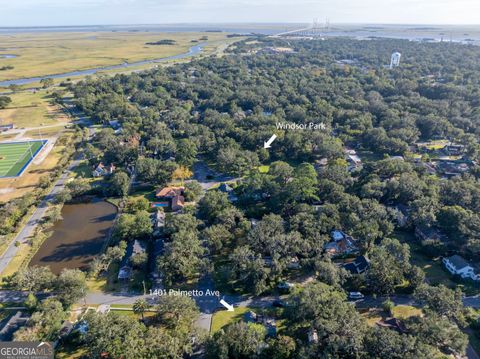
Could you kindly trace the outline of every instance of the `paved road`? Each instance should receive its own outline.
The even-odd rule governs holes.
[[[46,214],[48,209],[48,204],[54,199],[56,195],[64,189],[65,184],[69,177],[70,171],[80,163],[81,158],[77,158],[71,162],[66,171],[59,178],[50,192],[48,193],[35,210],[21,231],[17,235],[0,258],[0,272],[1,274],[16,255],[19,249],[19,247],[15,245],[15,242],[23,243],[27,242],[29,237],[32,235],[35,228],[41,221]]]

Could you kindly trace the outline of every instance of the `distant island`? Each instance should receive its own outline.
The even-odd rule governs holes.
[[[154,42],[147,42],[146,45],[174,45],[178,43],[174,40],[168,39],[165,39]]]

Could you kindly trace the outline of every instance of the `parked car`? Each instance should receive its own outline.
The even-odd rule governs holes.
[[[350,292],[348,296],[348,299],[351,300],[355,300],[364,299],[365,297],[362,293],[358,292]]]
[[[285,281],[278,284],[277,287],[281,292],[286,293],[290,292],[294,287],[294,284]]]

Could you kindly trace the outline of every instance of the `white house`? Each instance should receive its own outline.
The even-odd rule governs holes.
[[[445,266],[449,272],[455,275],[460,275],[463,279],[468,278],[474,280],[480,280],[480,276],[476,274],[474,268],[468,264],[468,262],[459,255],[452,255],[454,256],[444,258],[442,260]]]

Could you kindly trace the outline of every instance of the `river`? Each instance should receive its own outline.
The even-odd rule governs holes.
[[[117,212],[116,207],[109,203],[98,199],[89,203],[71,204],[64,205],[62,212],[63,219],[59,221],[51,228],[52,234],[41,246],[30,262],[30,266],[36,265],[43,266],[49,266],[54,273],[59,274],[63,268],[71,268],[87,269],[89,264],[94,257],[100,253],[104,243],[105,237],[112,226]]]
[[[10,80],[0,81],[0,87],[6,87],[12,84],[17,85],[23,85],[40,81],[41,79],[48,78],[56,79],[61,78],[66,78],[70,77],[92,75],[100,71],[111,70],[125,68],[147,64],[156,63],[160,63],[173,60],[186,58],[200,53],[205,45],[205,43],[201,43],[189,48],[189,51],[184,53],[157,59],[139,61],[128,63],[127,62],[120,64],[94,68],[63,73],[49,75],[37,77],[25,78]]]

